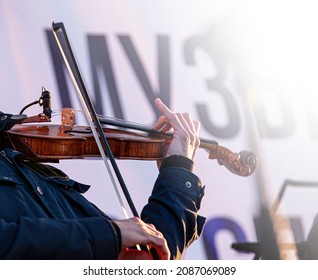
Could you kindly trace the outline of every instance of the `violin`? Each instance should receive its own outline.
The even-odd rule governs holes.
[[[84,126],[74,125],[75,114],[72,109],[67,108],[62,111],[61,124],[43,124],[44,120],[40,123],[32,124],[25,124],[30,121],[34,122],[34,117],[24,120],[22,124],[16,125],[2,135],[2,145],[12,148],[21,152],[31,160],[36,160],[46,162],[57,162],[64,159],[79,159],[97,157],[101,156],[93,134],[89,126]],[[165,153],[165,148],[170,142],[173,134],[154,131],[144,126],[140,125],[125,124],[125,121],[117,121],[104,119],[103,123],[108,123],[114,126],[122,126],[117,128],[103,127],[103,132],[108,141],[114,157],[118,159],[147,160],[158,160],[163,158]],[[200,147],[209,152],[209,158],[217,160],[219,164],[223,165],[236,175],[245,176],[251,175],[255,170],[257,161],[255,155],[251,152],[247,151],[243,151],[239,153],[234,153],[227,148],[220,146],[215,140],[208,140],[200,138]],[[131,129],[140,130],[137,132],[131,130]]]

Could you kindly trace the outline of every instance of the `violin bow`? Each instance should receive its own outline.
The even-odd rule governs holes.
[[[73,52],[63,22],[57,22],[59,23],[52,22],[52,30],[55,38],[68,71],[85,115],[95,139],[99,150],[115,191],[125,217],[125,218],[129,218],[127,211],[111,170],[107,161],[107,157],[105,151],[106,150],[107,154],[122,190],[132,213],[136,217],[140,217],[131,198],[130,194],[119,169],[104,133],[100,122],[90,98],[81,74]],[[65,41],[66,47],[61,41],[58,35],[58,30],[62,34]],[[69,54],[69,58],[66,56],[64,48],[65,46]],[[74,66],[72,71],[71,63]],[[76,79],[77,76],[78,82]]]

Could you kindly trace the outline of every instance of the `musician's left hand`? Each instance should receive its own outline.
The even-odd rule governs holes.
[[[152,128],[154,130],[160,130],[163,132],[168,132],[172,127],[173,131],[173,139],[167,149],[165,157],[173,155],[181,155],[187,157],[192,160],[194,157],[196,151],[200,144],[199,134],[200,124],[198,121],[193,120],[189,113],[175,113],[170,110],[158,97],[155,101],[155,105],[162,114],[155,123]],[[160,166],[160,160],[158,164]]]

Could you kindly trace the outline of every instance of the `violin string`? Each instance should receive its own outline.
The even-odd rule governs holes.
[[[124,124],[128,124],[132,126],[141,127],[145,129],[151,130],[152,128],[151,126],[142,124],[135,122],[124,120],[118,118],[106,116],[98,114],[97,116],[101,119],[101,118],[107,120],[113,121]]]
[[[148,125],[141,124],[136,122],[130,121],[125,120],[113,117],[106,116],[101,114],[97,114],[97,117],[100,119],[104,120],[105,122],[104,124],[114,125],[116,126],[117,125],[123,127],[126,125],[127,127],[126,126],[127,129],[132,128],[141,129],[144,131],[151,131],[152,129],[152,127]],[[61,115],[62,111],[62,109],[57,109],[52,112],[52,116],[56,116]],[[81,110],[72,110],[75,112],[83,114],[85,113]]]
[[[116,122],[121,122],[129,124],[143,126],[145,128],[147,128],[151,129],[151,126],[146,125],[131,121],[129,121],[117,118],[104,115],[101,114],[97,114],[98,117],[101,118],[109,120],[118,121]],[[64,108],[59,108],[61,109],[56,109],[52,111],[52,116],[57,116],[61,114],[63,109]],[[79,113],[84,114],[83,110],[77,110],[71,109],[75,112]]]
[[[63,108],[59,108],[61,109],[56,109],[52,111],[52,116],[58,116],[62,114],[62,112]],[[75,112],[80,113],[85,113],[81,110],[77,110],[71,109]]]

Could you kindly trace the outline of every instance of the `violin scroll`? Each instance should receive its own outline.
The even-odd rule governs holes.
[[[250,173],[248,175],[252,174],[255,170],[257,163],[257,159],[256,155],[252,152],[244,150],[239,153],[240,155],[240,159],[239,159],[243,166],[247,166],[249,167],[249,171]]]
[[[220,165],[224,165],[228,170],[237,175],[246,177],[251,175],[255,170],[257,163],[257,158],[255,154],[249,151],[242,151],[239,153],[234,153],[228,149],[219,145],[209,145],[209,147],[205,147],[206,150],[208,150],[210,159],[216,159]]]

